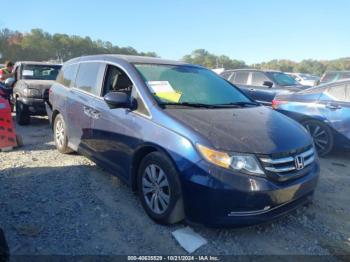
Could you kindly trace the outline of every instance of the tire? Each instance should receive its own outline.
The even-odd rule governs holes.
[[[30,117],[27,106],[21,102],[17,100],[16,101],[16,110],[15,108],[16,114],[16,120],[17,124],[22,125],[28,125],[30,122]]]
[[[312,137],[318,153],[318,155],[322,157],[325,156],[331,152],[333,148],[334,142],[334,140],[332,131],[329,126],[320,121],[314,120],[307,120],[302,122],[302,125],[305,127]]]
[[[138,170],[137,182],[139,195],[142,205],[149,217],[159,224],[174,224],[184,220],[183,197],[182,199],[181,187],[178,173],[171,160],[164,154],[160,152],[152,152],[144,157]]]
[[[68,147],[68,141],[66,129],[66,125],[64,120],[61,114],[58,114],[55,119],[54,122],[53,130],[54,134],[54,139],[57,150],[61,153],[66,154],[73,152],[73,150]]]

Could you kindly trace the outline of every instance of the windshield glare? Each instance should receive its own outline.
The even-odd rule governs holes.
[[[22,77],[23,79],[44,80],[56,80],[56,78],[58,74],[61,67],[62,66],[56,65],[24,65],[22,71]]]
[[[174,104],[188,103],[193,104],[220,105],[224,104],[252,102],[252,101],[225,80],[210,70],[189,65],[168,65],[146,64],[135,64],[136,68],[142,76],[150,91],[160,104],[165,104],[169,103]]]
[[[299,85],[299,83],[292,77],[286,74],[279,72],[269,72],[270,75],[278,85],[283,86],[288,86]]]

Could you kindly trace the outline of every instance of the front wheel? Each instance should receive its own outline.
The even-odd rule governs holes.
[[[170,159],[165,154],[158,152],[152,152],[145,157],[142,161],[138,173],[138,191],[141,202],[147,214],[158,223],[163,224],[173,224],[182,221],[184,218],[183,203],[180,183],[178,173]]]
[[[325,124],[319,121],[313,120],[307,120],[303,122],[302,123],[302,124],[308,131],[312,137],[314,141],[319,156],[324,156],[331,152],[333,148],[333,135],[331,129]]]
[[[16,101],[16,120],[17,124],[22,125],[28,125],[30,122],[30,117],[27,106],[21,102],[17,100]]]
[[[68,146],[68,141],[66,129],[66,125],[64,120],[61,114],[60,114],[58,115],[57,115],[54,121],[53,132],[54,130],[54,139],[57,150],[61,153],[66,154],[71,153],[72,151]]]

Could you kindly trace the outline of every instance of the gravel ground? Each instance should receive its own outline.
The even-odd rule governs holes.
[[[110,174],[105,172],[87,159],[77,154],[67,155],[59,154],[55,149],[47,118],[34,118],[32,124],[26,127],[17,127],[17,132],[23,136],[24,146],[11,152],[0,152],[0,226],[4,231],[12,254],[40,254],[83,255],[146,254],[150,255],[163,254],[187,254],[172,237],[171,232],[185,225],[165,226],[157,225],[146,216],[136,195],[122,182]],[[302,207],[289,215],[269,224],[246,228],[226,229],[212,229],[201,226],[193,226],[194,230],[208,240],[208,244],[197,250],[194,254],[208,254],[223,255],[227,254],[298,255],[331,255],[350,254],[350,152],[337,152],[326,158],[321,159],[321,176],[313,205]]]

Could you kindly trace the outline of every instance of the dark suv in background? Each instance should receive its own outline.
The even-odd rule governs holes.
[[[61,67],[61,65],[57,64],[42,62],[17,62],[14,67],[15,77],[15,81],[13,91],[13,97],[16,108],[16,120],[18,124],[23,125],[29,124],[31,115],[46,115],[45,104],[45,97],[47,94],[48,90],[55,81]]]
[[[219,74],[226,79],[240,88],[245,93],[252,98],[261,103],[265,105],[271,105],[272,101],[277,94],[288,93],[296,92],[308,88],[299,83],[292,77],[282,72],[278,71],[269,70],[243,69],[236,70],[229,70]]]

